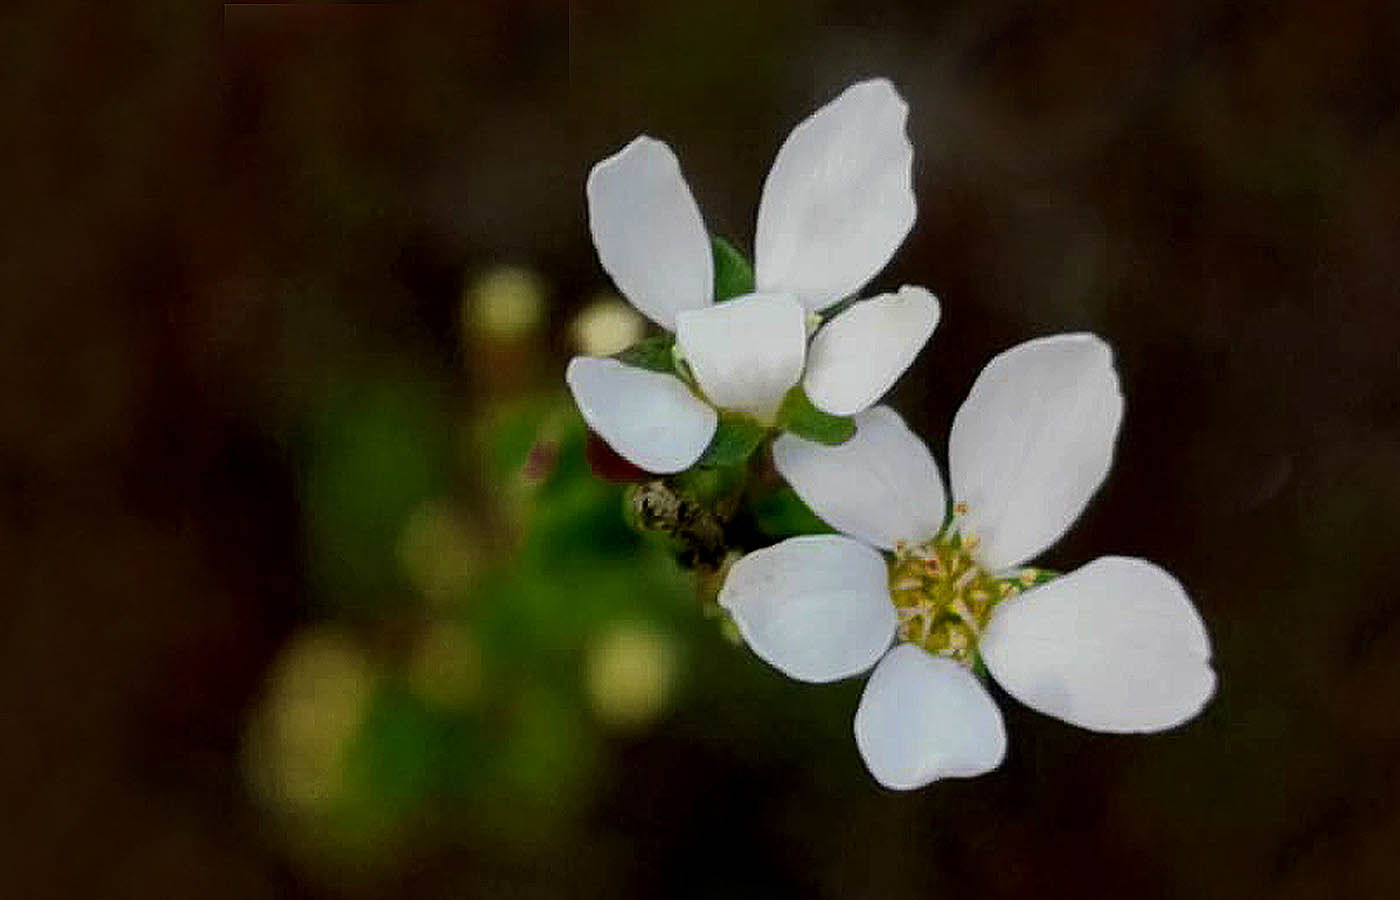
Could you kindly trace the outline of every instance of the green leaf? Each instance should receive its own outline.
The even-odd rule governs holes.
[[[831,415],[816,408],[799,385],[789,391],[779,412],[778,423],[782,429],[812,441],[829,445],[842,444],[854,434],[856,427],[853,417]]]
[[[766,436],[766,429],[756,421],[743,414],[721,413],[715,434],[706,450],[696,465],[711,467],[726,467],[743,465]]]
[[[674,373],[674,358],[672,350],[674,343],[674,337],[668,333],[645,338],[614,355],[613,358],[627,365],[658,372]]]
[[[716,236],[711,237],[714,267],[714,289],[716,301],[724,301],[754,291],[755,280],[752,266],[739,250],[723,238]]]

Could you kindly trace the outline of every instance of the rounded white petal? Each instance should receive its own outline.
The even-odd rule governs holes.
[[[1195,716],[1214,693],[1216,678],[1210,664],[1210,644],[1203,622],[1180,584],[1168,573],[1143,559],[1104,557],[1006,602],[996,611],[978,646],[989,671],[1007,692],[1034,709],[1082,727],[1104,732],[1144,732],[1172,728]]]
[[[792,678],[810,682],[827,682],[855,675],[869,668],[888,648],[898,621],[887,587],[887,569],[883,558],[874,550],[848,538],[832,535],[795,537],[745,556],[732,566],[718,598],[755,654]]]
[[[1109,346],[1092,334],[1068,334],[1032,340],[1000,353],[985,366],[955,417],[950,437],[949,464],[953,498],[969,507],[960,529],[979,539],[978,559],[990,570],[1002,569],[1028,560],[1054,543],[1079,515],[1108,472],[1123,411],[1123,399]]]
[[[983,685],[964,667],[944,657],[933,656],[916,645],[904,643],[892,649],[877,665],[864,690],[853,724],[857,745],[870,773],[885,787],[901,790],[920,788],[940,778],[976,776],[997,768],[1005,756],[1006,737],[1001,715]]]
[[[679,379],[671,375],[628,366],[610,358],[574,357],[567,368],[566,379],[577,406],[587,424],[619,454],[641,468],[654,473],[671,473],[685,470],[701,456],[717,428],[717,412],[693,394]]]
[[[878,401],[908,367],[930,337],[940,318],[940,307],[936,298],[923,287],[904,286],[895,294],[885,294],[854,304],[817,331],[809,349],[804,388],[815,407],[834,415],[852,415]]]
[[[940,472],[926,444],[906,426],[895,410],[880,405],[855,416],[857,431],[845,444],[826,446],[786,433],[773,442],[773,457],[777,470],[811,509],[833,528],[884,549],[893,549],[898,541],[917,543],[932,538],[943,522],[946,503]]]
[[[755,269],[758,290],[794,292],[809,309],[818,310],[857,291],[886,264],[908,232],[916,216],[912,184],[912,146],[904,128],[909,108],[888,80],[878,79],[856,83],[793,129],[776,156],[765,183],[757,219]]]
[[[713,263],[709,239],[699,209],[683,177],[676,156],[666,144],[646,136],[639,136],[617,153],[593,166],[586,184],[590,230],[602,265],[619,289],[642,313],[669,330],[674,329],[675,314],[681,310],[703,308],[713,302]]]
[[[804,309],[790,296],[751,294],[702,309],[678,313],[676,326],[677,342],[686,361],[707,398],[719,408],[749,413],[765,424],[771,424],[788,390],[796,384],[804,367],[806,340]]]

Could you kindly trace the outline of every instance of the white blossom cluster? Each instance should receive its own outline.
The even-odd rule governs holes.
[[[674,370],[637,367],[615,358],[575,357],[566,379],[587,425],[623,458],[654,474],[680,473],[702,460],[725,416],[740,416],[766,430],[773,466],[806,504],[838,533],[794,537],[744,555],[730,566],[718,599],[755,655],[796,680],[826,682],[871,672],[853,722],[858,749],[875,779],[891,789],[915,789],[940,778],[976,776],[1000,765],[1007,745],[1002,719],[982,679],[987,675],[1023,704],[1073,724],[1104,732],[1151,732],[1173,727],[1197,715],[1216,689],[1207,629],[1181,585],[1164,570],[1140,558],[1103,556],[1057,578],[1025,565],[1063,536],[1107,476],[1122,416],[1123,400],[1110,347],[1091,333],[1033,339],[997,355],[984,368],[954,419],[948,447],[948,489],[928,447],[881,398],[909,366],[939,323],[939,302],[917,285],[850,302],[890,259],[916,219],[907,105],[888,80],[856,83],[794,128],[779,150],[764,185],[755,232],[751,293],[716,300],[716,253],[696,203],[669,146],[643,135],[594,167],[587,182],[590,229],[601,263],[618,288],[640,312],[674,335]],[[836,445],[784,429],[783,404],[798,389],[822,415],[853,418],[854,434]]]

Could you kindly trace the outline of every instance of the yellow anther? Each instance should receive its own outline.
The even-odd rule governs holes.
[[[917,644],[929,652],[969,666],[978,658],[977,643],[994,610],[1004,599],[1020,590],[1019,580],[999,580],[979,565],[973,553],[978,541],[970,535],[960,536],[953,532],[924,543],[898,545],[889,578],[891,597],[898,614],[899,639]]]

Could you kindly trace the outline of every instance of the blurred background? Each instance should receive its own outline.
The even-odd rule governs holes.
[[[852,2],[563,3],[194,5],[150,0],[111,18],[61,4],[7,4],[1,82],[5,299],[0,302],[0,795],[8,824],[0,848],[6,895],[25,898],[920,897],[1384,897],[1400,895],[1400,600],[1395,587],[1393,511],[1400,500],[1400,216],[1400,15],[1392,2]],[[863,770],[849,728],[861,684],[797,685],[753,659],[698,610],[690,574],[622,523],[620,488],[591,478],[561,372],[573,352],[606,352],[641,333],[596,262],[586,228],[582,183],[590,165],[642,131],[672,143],[711,228],[747,250],[766,168],[790,128],[853,79],[888,75],[910,101],[920,217],[875,289],[922,283],[942,297],[944,318],[928,349],[890,397],[942,458],[951,416],[985,360],[1008,345],[1045,333],[1092,328],[1115,345],[1129,408],[1109,483],[1045,564],[1065,570],[1106,552],[1151,557],[1187,584],[1214,638],[1221,692],[1199,720],[1165,736],[1092,735],[1004,702],[1011,752],[997,773],[902,795],[880,789]]]

